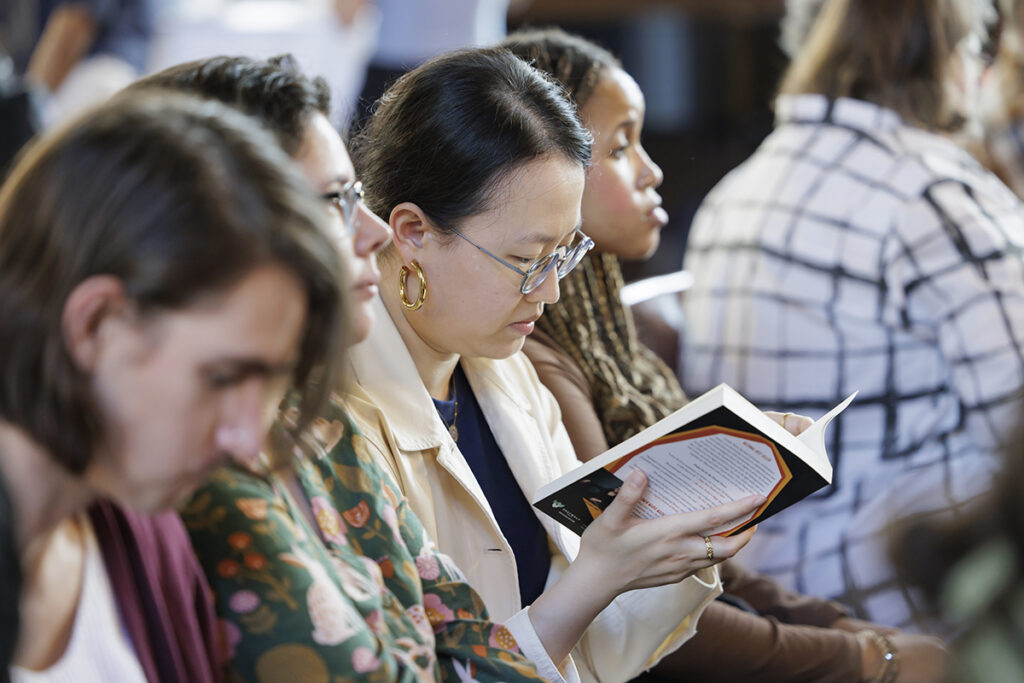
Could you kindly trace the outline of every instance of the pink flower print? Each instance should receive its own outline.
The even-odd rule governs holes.
[[[467,583],[469,583],[465,576],[450,557],[442,553],[436,553],[436,556],[441,566],[445,571],[447,576],[452,580]]]
[[[439,632],[443,629],[445,624],[454,621],[455,615],[453,611],[445,605],[438,595],[430,593],[425,593],[423,603],[427,617],[435,632]]]
[[[406,609],[406,613],[408,617],[413,623],[417,631],[422,637],[429,642],[433,642],[433,629],[430,623],[423,605],[415,604]]]
[[[424,580],[434,580],[438,578],[440,574],[440,568],[437,560],[434,556],[428,555],[418,555],[415,560],[419,576]]]
[[[352,654],[352,666],[355,672],[360,673],[365,673],[377,669],[381,664],[370,648],[363,646],[355,648]]]
[[[372,632],[378,635],[382,634],[384,631],[384,623],[382,614],[380,610],[374,610],[365,616],[365,621]]]
[[[252,612],[260,606],[261,601],[258,595],[252,591],[248,590],[239,590],[232,595],[229,600],[229,605],[232,610],[240,614],[246,614]]]
[[[345,535],[347,529],[341,516],[324,496],[314,496],[311,500],[311,507],[318,526],[325,539],[339,545],[347,545],[348,541]]]
[[[492,629],[488,643],[492,647],[507,650],[515,653],[519,652],[518,644],[510,632],[502,624],[495,624]]]

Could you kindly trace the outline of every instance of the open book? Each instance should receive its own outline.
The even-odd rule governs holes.
[[[633,513],[644,519],[709,508],[754,494],[766,496],[766,502],[751,514],[706,533],[710,535],[731,535],[754,525],[831,483],[833,470],[825,450],[824,433],[827,426],[856,397],[856,391],[797,437],[775,422],[730,387],[722,383],[645,430],[538,490],[532,504],[579,535],[611,503],[627,475],[639,467],[648,477],[648,487]]]

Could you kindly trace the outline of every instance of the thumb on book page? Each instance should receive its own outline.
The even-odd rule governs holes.
[[[602,514],[603,517],[610,515],[615,522],[624,521],[631,518],[633,508],[642,496],[647,486],[647,477],[641,470],[634,470],[629,474],[612,502]]]

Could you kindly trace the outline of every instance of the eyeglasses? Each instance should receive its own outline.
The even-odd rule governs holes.
[[[355,230],[354,217],[359,203],[363,202],[365,195],[363,185],[360,181],[353,180],[345,184],[341,190],[322,194],[320,198],[330,203],[340,211],[349,233],[354,234]]]
[[[522,294],[526,295],[538,288],[553,271],[557,272],[558,279],[562,279],[579,264],[588,251],[594,247],[594,241],[577,228],[574,234],[574,240],[577,233],[580,239],[573,244],[559,247],[553,252],[536,260],[525,271],[506,261],[473,241],[454,228],[448,227],[452,232],[498,262],[521,275],[522,279],[520,290]]]

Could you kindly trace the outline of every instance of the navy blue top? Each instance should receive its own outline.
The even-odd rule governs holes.
[[[454,418],[458,433],[457,444],[478,482],[495,516],[501,530],[512,548],[517,566],[519,587],[523,607],[530,604],[543,593],[550,567],[550,553],[547,534],[518,484],[486,421],[460,365],[456,368],[452,381],[454,401],[433,401],[445,425],[451,425]],[[458,406],[457,417],[455,413],[456,402]]]

